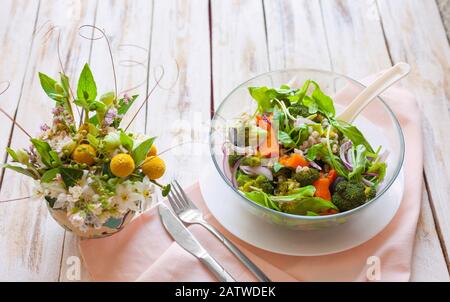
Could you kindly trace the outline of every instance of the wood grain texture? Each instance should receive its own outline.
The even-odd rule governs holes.
[[[184,185],[193,184],[199,177],[202,164],[209,155],[207,145],[207,135],[210,116],[210,59],[208,1],[204,0],[187,1],[179,0],[163,1],[159,0],[154,3],[154,18],[152,34],[149,76],[149,88],[153,87],[162,67],[164,68],[164,77],[148,103],[147,128],[147,133],[152,136],[158,136],[155,145],[167,165],[166,174],[161,181],[167,183],[174,177]],[[179,146],[163,154],[161,152],[177,145]]]
[[[261,1],[245,0],[231,0],[229,1],[211,0],[212,34],[213,75],[214,105],[216,109],[220,103],[227,94],[236,86],[246,80],[269,70],[268,55],[267,50],[263,7]]]
[[[96,11],[95,25],[104,31],[110,41],[116,72],[119,97],[123,97],[124,91],[130,95],[139,94],[142,101],[146,94],[149,51],[152,21],[152,2],[145,0],[122,1],[108,0],[99,1]],[[99,94],[114,90],[114,78],[107,44],[105,39],[93,41],[91,53],[88,59],[96,81]],[[80,257],[78,247],[79,239],[70,232],[66,232],[60,277],[60,281],[70,281],[72,275],[66,273],[72,268],[71,256]],[[145,132],[145,110],[139,115],[130,130],[141,133]],[[81,281],[89,281],[89,276],[83,265]],[[100,36],[100,32],[95,31],[93,36]],[[88,44],[92,42],[88,41],[84,42]]]
[[[54,222],[48,213],[45,203],[41,200],[27,200],[8,204],[1,207],[2,229],[0,244],[0,256],[4,265],[0,266],[0,276],[6,276],[8,280],[35,281],[39,280],[54,281],[58,280],[64,234],[64,230]],[[50,25],[47,21],[60,28],[64,35],[61,36],[61,45],[68,46],[63,50],[71,50],[75,52],[67,58],[69,63],[88,53],[89,48],[76,45],[79,25],[86,22],[93,22],[94,11],[90,1],[88,5],[82,5],[80,1],[64,1],[53,3],[42,1],[39,8],[36,33],[25,78],[22,96],[16,120],[33,134],[37,132],[42,123],[50,120],[51,109],[54,104],[42,91],[37,74],[39,70],[56,77],[60,69],[56,55],[57,51],[57,39],[51,38],[46,34]],[[32,187],[31,181],[8,171],[5,176],[1,191],[1,195],[14,197],[29,195]],[[29,143],[27,137],[15,129],[11,142],[14,147],[28,147]],[[34,18],[35,12],[30,16],[22,15],[21,19]]]
[[[447,33],[447,37],[450,42],[450,0],[436,0],[439,7],[442,19]]]
[[[10,81],[10,87],[4,94],[0,96],[0,107],[4,109],[10,116],[14,116],[22,93],[22,86],[31,48],[31,43],[28,43],[28,47],[24,47],[23,41],[27,41],[31,42],[36,20],[39,2],[35,1],[31,2],[27,1],[13,1],[2,1],[2,8],[0,11],[0,54],[10,54],[14,49],[14,55],[2,60],[0,71],[0,82],[6,81]],[[0,127],[0,158],[3,160],[6,154],[5,148],[9,143],[12,124],[1,112],[0,120],[2,127]],[[23,22],[23,15],[29,17],[29,22]],[[1,84],[0,90],[5,87]]]
[[[394,61],[407,61],[412,67],[412,71],[406,80],[407,86],[415,95],[423,114],[422,122],[423,126],[425,159],[424,164],[426,182],[431,204],[442,243],[447,253],[450,249],[450,204],[447,199],[450,194],[450,116],[449,112],[450,88],[450,49],[435,1],[424,1],[411,0],[407,1],[378,1],[389,48]],[[398,35],[400,29],[402,34]]]
[[[421,210],[416,235],[413,256],[413,263],[411,273],[410,281],[415,282],[450,281],[449,274],[435,227],[433,216],[425,186],[424,186],[421,206]]]
[[[275,70],[289,68],[310,68],[330,70],[331,66],[325,33],[323,25],[319,0],[293,0],[279,1],[265,0],[264,2],[267,30],[267,36],[270,66],[270,70]]]

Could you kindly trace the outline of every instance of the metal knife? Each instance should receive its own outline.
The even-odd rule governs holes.
[[[176,242],[188,252],[199,259],[221,282],[235,282],[236,280],[228,273],[225,270],[203,247],[196,239],[193,235],[166,205],[160,204],[158,207],[158,211],[163,224],[165,228]]]

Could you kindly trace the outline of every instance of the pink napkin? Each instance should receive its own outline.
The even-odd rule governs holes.
[[[258,266],[274,281],[368,281],[367,273],[374,264],[367,260],[372,256],[378,256],[380,268],[380,281],[408,281],[410,276],[412,253],[417,222],[420,208],[422,181],[422,143],[419,111],[413,96],[403,89],[391,88],[384,94],[384,98],[396,114],[404,133],[406,144],[405,173],[405,194],[399,210],[393,220],[384,230],[371,240],[355,248],[340,253],[314,257],[295,257],[276,254],[256,248],[240,240],[229,233],[209,214],[201,195],[198,183],[187,189],[190,196],[207,215],[209,221],[231,240]],[[122,231],[108,238],[80,241],[80,249],[86,266],[93,280],[100,281],[216,281],[213,275],[194,257],[185,251],[167,234],[160,221],[156,207],[141,215],[133,221]],[[225,267],[227,271],[239,281],[257,281],[254,277],[224,246],[205,230],[197,225],[188,227],[210,253]],[[344,93],[351,95],[350,89]]]

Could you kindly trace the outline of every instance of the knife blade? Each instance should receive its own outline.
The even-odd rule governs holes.
[[[165,204],[160,204],[158,207],[158,211],[163,225],[174,240],[184,249],[191,254],[196,257],[222,282],[235,282],[234,278],[211,256],[197,240],[194,236]]]

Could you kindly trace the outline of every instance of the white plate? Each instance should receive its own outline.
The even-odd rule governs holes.
[[[369,240],[384,229],[393,218],[399,207],[403,196],[404,180],[403,169],[397,179],[381,198],[372,205],[369,211],[363,211],[361,215],[344,224],[329,229],[310,231],[295,231],[276,225],[268,223],[247,210],[241,197],[229,187],[221,177],[210,159],[200,180],[200,188],[206,204],[212,214],[222,225],[226,229],[231,233],[242,240],[256,247],[275,253],[297,256],[315,256],[336,253],[353,248]]]

